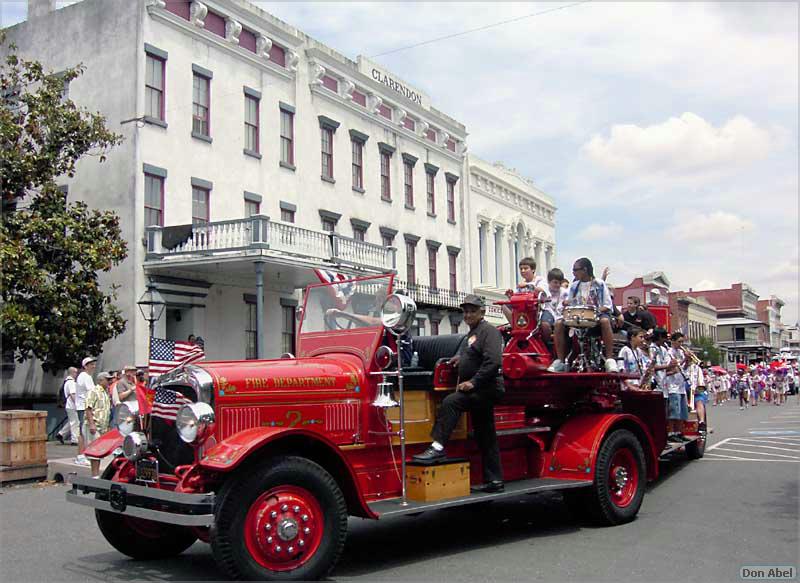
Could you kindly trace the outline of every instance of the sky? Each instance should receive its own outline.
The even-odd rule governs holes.
[[[672,283],[671,290],[725,288],[740,280],[751,284],[762,298],[775,295],[787,303],[781,312],[786,325],[798,321],[798,51],[798,2],[674,3],[638,2],[603,3],[591,1],[573,5],[569,2],[482,3],[302,2],[254,2],[267,11],[352,59],[363,54],[431,96],[433,106],[467,125],[469,151],[489,161],[500,161],[529,177],[556,202],[557,263],[567,272],[576,257],[587,256],[599,267],[610,266],[610,283],[626,286],[637,275],[662,270]],[[0,16],[4,27],[24,17],[24,4],[0,0]],[[482,27],[487,28],[404,50],[397,49]]]

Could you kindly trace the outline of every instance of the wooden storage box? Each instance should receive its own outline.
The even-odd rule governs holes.
[[[47,411],[10,410],[8,411],[0,411],[0,466],[25,466],[46,463],[46,427]]]
[[[430,391],[411,390],[404,391],[405,405],[405,414],[406,444],[429,443],[432,439],[430,435],[436,418],[437,405],[445,395],[441,395]],[[467,439],[467,420],[468,414],[463,414],[451,436],[450,440]],[[400,410],[398,406],[386,410],[386,416],[395,432],[399,429],[399,422]],[[393,445],[400,445],[399,437],[393,437]],[[399,399],[399,392],[395,391],[395,399]]]
[[[465,460],[453,460],[448,463],[436,465],[423,465],[411,463],[406,466],[407,488],[407,495],[410,500],[425,502],[444,500],[466,496],[470,495],[470,476],[469,463]]]

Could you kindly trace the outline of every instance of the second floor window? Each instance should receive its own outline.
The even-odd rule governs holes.
[[[192,225],[206,225],[209,221],[209,190],[193,186],[192,189]]]
[[[415,260],[416,242],[406,240],[406,257],[407,279],[409,285],[415,285],[416,283]]]
[[[336,223],[333,219],[323,218],[322,221],[322,230],[328,232],[335,232],[336,227]]]
[[[455,222],[455,182],[451,180],[447,180],[447,219],[451,222]]]
[[[259,100],[253,96],[245,95],[245,115],[244,120],[245,142],[245,149],[251,152],[259,153]]]
[[[427,210],[428,214],[435,215],[435,194],[434,189],[435,175],[431,172],[426,172],[426,182],[427,204]]]
[[[193,133],[203,136],[210,137],[210,79],[195,73],[193,77],[193,118],[192,129]]]
[[[333,132],[331,129],[323,127],[321,130],[321,158],[322,162],[321,167],[323,178],[333,179]]]
[[[352,186],[354,189],[363,190],[363,142],[356,140],[351,140],[352,158]]]
[[[381,198],[384,200],[391,201],[391,195],[390,170],[391,155],[387,152],[380,152],[380,158],[381,162],[380,166],[381,186]]]
[[[429,276],[429,286],[434,290],[437,286],[437,250],[429,247],[428,250]]]
[[[366,228],[358,226],[353,226],[353,238],[357,241],[365,242],[366,234]]]
[[[457,255],[454,253],[448,253],[449,273],[449,279],[450,291],[455,292],[457,291]]]
[[[145,174],[145,226],[163,226],[164,178],[149,174]]]
[[[281,209],[281,221],[289,223],[295,223],[295,211],[287,209]]]
[[[294,165],[293,136],[293,128],[294,114],[288,111],[282,109],[280,112],[281,122],[281,162],[290,165]]]
[[[245,200],[245,217],[250,217],[254,215],[258,215],[260,212],[260,205],[258,202],[247,200]]]
[[[405,206],[413,209],[414,205],[413,178],[413,165],[407,162],[404,162],[404,184]]]
[[[148,53],[146,54],[145,103],[145,115],[163,121],[164,117],[165,61],[162,59]]]
[[[431,330],[431,335],[434,336],[438,336],[439,334],[439,321],[435,320],[430,320]]]
[[[382,233],[381,235],[382,239],[382,245],[385,247],[392,247],[394,243],[394,236],[390,234],[386,233]]]

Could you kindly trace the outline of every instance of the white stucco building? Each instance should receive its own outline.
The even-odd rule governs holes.
[[[463,325],[456,308],[466,292],[491,293],[512,283],[515,257],[537,252],[545,264],[553,258],[553,203],[516,173],[473,159],[469,167],[476,186],[468,188],[465,126],[435,108],[429,95],[365,58],[349,59],[244,0],[85,0],[55,11],[50,0],[29,0],[29,20],[6,30],[21,56],[37,60],[55,73],[82,61],[87,72],[70,84],[67,95],[78,105],[105,115],[108,127],[126,138],[101,165],[93,157],[81,161],[75,179],[63,181],[70,199],[118,212],[130,254],[102,283],[121,285],[117,302],[127,320],[126,333],[108,342],[99,358],[99,371],[147,361],[148,326],[135,305],[149,282],[155,285],[166,301],[165,315],[156,323],[155,336],[179,341],[191,334],[204,337],[207,356],[216,359],[274,357],[293,350],[295,313],[304,285],[318,281],[315,268],[358,274],[394,272],[419,305],[418,333],[451,333]],[[44,377],[35,362],[16,368],[5,396],[31,396],[59,381]],[[478,224],[500,234],[479,251]],[[487,272],[497,258],[496,276]]]
[[[556,249],[555,244],[555,219],[556,207],[553,200],[535,186],[533,182],[516,171],[498,163],[491,164],[469,153],[468,158],[468,177],[469,193],[467,198],[469,209],[469,250],[471,277],[475,292],[494,300],[503,299],[505,290],[514,288],[519,279],[518,264],[523,257],[533,257],[537,264],[536,273],[546,278],[548,271],[555,266]]]

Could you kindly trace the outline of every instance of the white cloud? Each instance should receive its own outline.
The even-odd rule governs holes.
[[[689,174],[727,172],[737,171],[743,166],[765,157],[770,152],[770,134],[743,116],[736,116],[717,129],[695,113],[687,112],[677,118],[673,117],[662,123],[645,127],[629,124],[612,126],[608,138],[598,135],[593,136],[583,147],[583,151],[594,163],[613,174],[626,175],[642,175],[683,176]]]
[[[604,224],[591,224],[580,232],[578,236],[579,239],[590,241],[603,240],[620,235],[623,231],[623,229],[619,224],[612,222]]]
[[[692,288],[695,291],[702,291],[707,290],[720,289],[720,287],[715,281],[707,279],[703,279],[696,283]]]
[[[704,242],[708,243],[719,242],[730,242],[733,237],[739,237],[745,232],[753,230],[753,223],[734,214],[722,211],[717,211],[707,214],[701,213],[691,214],[687,212],[681,212],[673,225],[669,230],[669,236],[672,240],[690,243]]]

